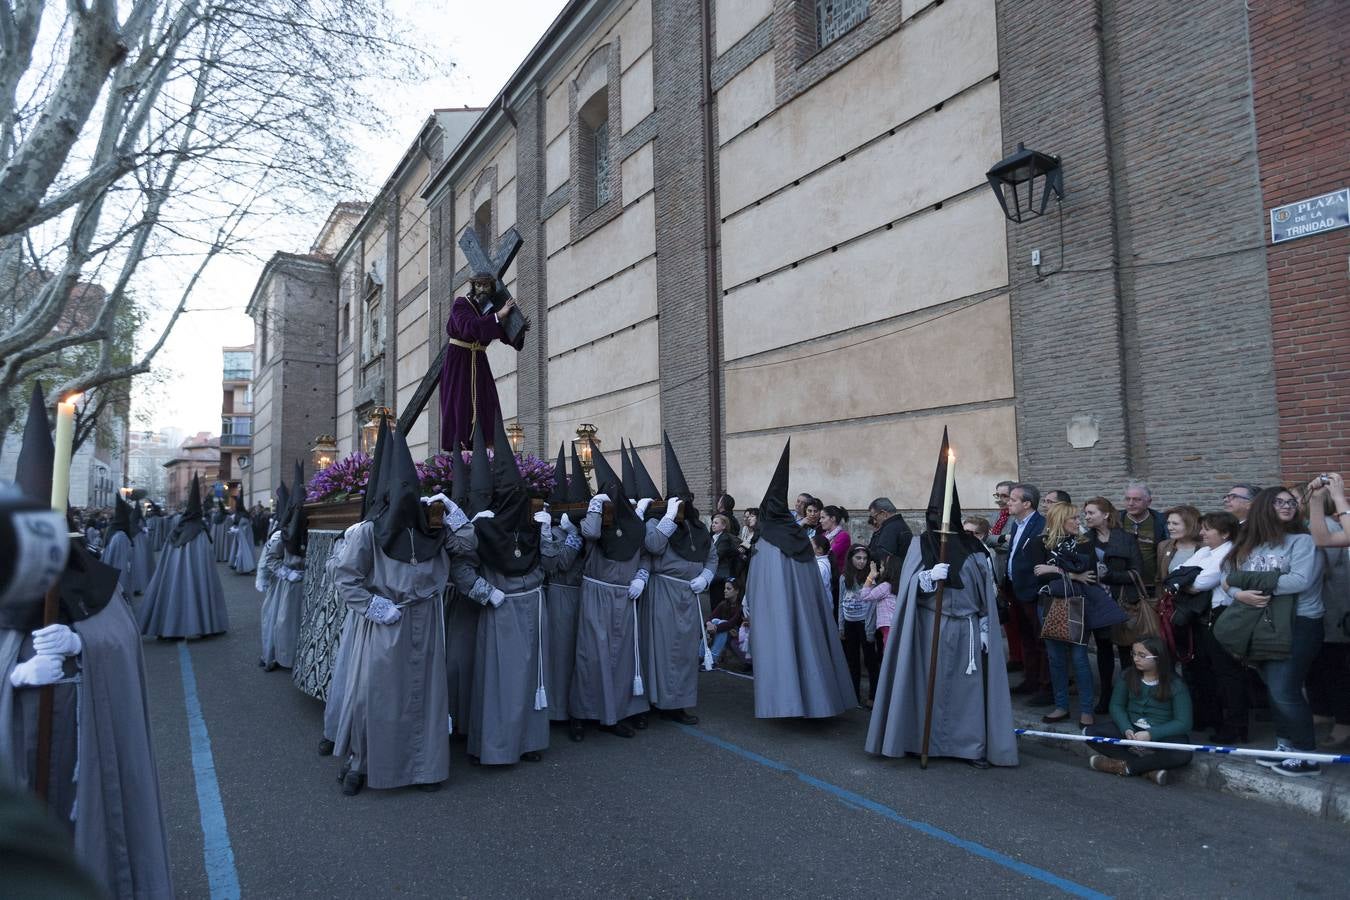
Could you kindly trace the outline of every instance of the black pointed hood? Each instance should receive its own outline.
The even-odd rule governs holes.
[[[283,536],[287,552],[293,556],[303,557],[307,548],[308,529],[307,512],[303,509],[306,497],[303,466],[298,460],[295,464],[293,479],[294,483],[302,486],[290,508],[283,530]]]
[[[194,474],[188,493],[186,507],[167,539],[173,547],[183,547],[200,534],[207,533],[203,519],[203,512],[199,476]],[[206,538],[210,540],[209,533]]]
[[[624,487],[622,478],[616,473],[602,454],[595,453],[593,457],[598,492],[609,497],[613,515],[611,524],[604,527],[598,543],[605,557],[612,560],[626,562],[630,560],[641,550],[645,534],[645,526],[636,514]]]
[[[115,533],[120,532],[126,535],[129,540],[135,537],[132,527],[130,505],[119,496],[114,498],[114,509],[112,522],[104,532],[104,538],[105,544]]]
[[[212,524],[223,524],[227,518],[227,514],[224,502],[216,498],[212,515]]]
[[[568,480],[568,500],[573,503],[585,503],[589,501],[592,495],[586,473],[581,464],[575,444],[571,448],[571,470]]]
[[[700,563],[707,560],[712,541],[712,536],[707,524],[701,520],[699,512],[694,503],[694,499],[676,455],[668,434],[663,431],[664,463],[667,500],[678,497],[682,502],[682,521],[670,539],[670,547],[684,559]]]
[[[920,539],[924,569],[930,569],[939,561],[943,528],[942,515],[950,447],[947,430],[945,426],[925,516],[926,527]],[[966,559],[972,552],[982,552],[983,548],[977,539],[965,532],[962,523],[962,515],[957,487],[953,481],[952,505],[949,522],[945,524],[947,535],[946,561],[949,566],[948,586],[954,589],[960,589],[964,587],[960,574]]]
[[[283,524],[289,511],[290,497],[290,491],[283,478],[274,493],[275,504],[272,516],[273,526],[272,531],[279,530]]]
[[[804,562],[814,562],[814,553],[805,530],[794,520],[787,501],[790,464],[790,437],[783,449],[780,459],[759,508],[759,518],[760,538],[776,547],[787,557]]]
[[[569,494],[569,488],[566,471],[566,458],[565,454],[566,448],[565,444],[561,444],[554,467],[554,473],[555,485],[548,498],[548,504],[553,505],[560,505],[568,502]]]
[[[375,540],[387,557],[406,563],[431,561],[441,548],[441,535],[430,528],[421,499],[420,482],[406,439],[396,428],[389,432],[378,483],[379,495],[373,500],[371,520],[374,524]]]
[[[32,500],[45,506],[50,504],[52,477],[54,462],[54,446],[49,419],[40,382],[35,382],[31,396],[29,409],[16,466],[15,482],[20,490]]]
[[[649,498],[655,501],[659,502],[663,499],[652,477],[647,469],[634,445],[629,440],[629,452],[635,472],[637,491],[637,499]]]
[[[377,437],[368,474],[366,487],[363,493],[361,519],[366,520],[369,515],[373,499],[378,493],[378,477],[380,470],[382,457],[388,437],[387,419],[380,415]]]
[[[510,576],[524,575],[538,566],[540,555],[540,532],[531,515],[528,486],[520,473],[499,415],[495,424],[493,469],[494,483],[492,508],[495,517],[479,519],[474,524],[478,542],[478,554],[483,563],[492,570]]]
[[[470,517],[480,512],[491,509],[493,494],[493,471],[491,461],[487,453],[485,436],[480,422],[474,424],[472,442],[473,447],[469,470],[469,479],[468,496],[469,506],[465,508]]]
[[[470,512],[469,495],[469,469],[463,453],[459,448],[450,450],[452,475],[451,482],[451,500],[467,515],[472,516],[476,511]]]
[[[142,513],[141,504],[140,500],[134,500],[129,503],[129,514],[131,529],[131,535],[134,539],[140,536],[142,532],[142,525],[144,517]]]
[[[621,463],[622,483],[625,496],[631,503],[641,498],[639,492],[636,475],[636,471],[632,462],[625,440],[621,438],[620,450],[621,456]]]

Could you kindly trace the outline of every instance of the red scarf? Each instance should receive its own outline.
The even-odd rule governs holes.
[[[991,534],[996,536],[1001,534],[1009,518],[1009,513],[1006,507],[1000,510],[997,520],[991,529]]]

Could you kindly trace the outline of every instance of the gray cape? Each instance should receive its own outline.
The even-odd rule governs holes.
[[[256,567],[256,556],[252,536],[252,522],[246,518],[242,518],[237,526],[240,530],[233,538],[229,564],[236,574],[254,574]]]
[[[443,551],[427,562],[405,563],[388,558],[375,543],[372,522],[362,522],[348,530],[333,576],[339,599],[356,615],[341,641],[345,664],[330,685],[330,698],[337,698],[334,756],[350,758],[352,771],[364,773],[370,788],[393,788],[413,784],[441,782],[448,777],[450,760],[445,683],[444,626],[441,599],[448,577],[447,557]],[[390,625],[376,624],[363,616],[373,594],[382,596],[401,606],[402,618]]]
[[[754,676],[756,718],[795,717],[818,718],[835,716],[857,705],[834,619],[831,599],[827,594],[814,561],[800,562],[784,556],[778,548],[760,539],[750,565],[746,589],[746,602],[750,616],[750,642]]]
[[[228,614],[219,577],[212,558],[212,546],[204,533],[200,533],[181,548],[168,543],[159,558],[157,568],[140,604],[139,622],[142,635],[169,638],[192,638],[221,633],[228,631]]]
[[[711,548],[707,559],[702,562],[688,561],[669,548],[669,540],[657,527],[647,530],[645,545],[650,576],[639,606],[640,636],[644,679],[650,704],[656,708],[671,710],[697,706],[698,671],[707,645],[699,596],[692,591],[688,583],[706,569],[715,574],[717,566],[716,550]]]
[[[304,581],[292,582],[281,577],[279,570],[282,566],[303,571],[305,560],[285,552],[280,532],[276,532],[268,541],[263,564],[269,568],[271,575],[269,586],[264,596],[260,623],[262,643],[261,659],[265,667],[275,664],[288,669],[293,667],[298,634],[303,613]]]
[[[228,517],[221,522],[210,524],[211,538],[215,561],[220,562],[228,562],[230,551],[228,529]]]
[[[116,531],[108,538],[100,554],[100,559],[104,564],[120,570],[122,583],[129,585],[133,583],[132,575],[133,563],[133,546],[129,537],[122,531]]]
[[[117,898],[171,898],[173,894],[139,634],[132,613],[120,593],[98,614],[71,626],[82,640],[80,684],[58,684],[53,747],[53,800],[60,798],[63,819],[73,813],[75,850],[83,865]],[[38,689],[12,689],[8,676],[20,655],[31,656],[31,640],[21,632],[0,629],[0,782],[22,787],[31,781],[36,749],[36,716]]]
[[[144,593],[154,573],[154,552],[152,548],[152,538],[147,530],[143,530],[132,539],[132,560],[131,577],[129,589],[133,594],[139,595]]]
[[[996,592],[991,563],[984,553],[969,554],[960,572],[963,589],[945,588],[929,756],[984,759],[997,766],[1015,766],[1018,762],[1003,647],[997,628]],[[902,591],[896,617],[886,645],[865,747],[868,752],[895,757],[921,752],[934,619],[933,596],[919,591],[918,574],[922,567],[922,554],[917,536],[911,542],[901,574]],[[981,652],[979,619],[987,617],[991,631],[988,656]]]
[[[549,717],[551,721],[566,721],[569,717],[569,701],[574,670],[578,611],[580,602],[580,587],[585,561],[583,554],[577,553],[571,565],[564,570],[549,575],[546,584],[545,615],[548,621],[547,627],[548,643],[546,654],[548,669],[546,676],[549,694]],[[560,544],[566,540],[566,534],[560,529],[554,529],[554,537]]]

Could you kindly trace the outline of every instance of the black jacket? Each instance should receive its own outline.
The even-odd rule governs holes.
[[[868,546],[872,558],[879,561],[886,555],[895,555],[903,559],[909,548],[913,535],[909,527],[900,514],[896,513],[884,522],[873,534]]]
[[[1138,595],[1134,580],[1130,574],[1131,570],[1143,577],[1143,562],[1137,539],[1131,534],[1119,528],[1111,529],[1105,545],[1100,543],[1095,532],[1090,532],[1085,546],[1089,561],[1094,569],[1098,561],[1096,550],[1101,546],[1104,550],[1105,574],[1099,576],[1098,583],[1105,587],[1120,601],[1134,602]]]
[[[1001,577],[1007,574],[1007,580],[1016,599],[1023,602],[1031,602],[1036,599],[1039,584],[1033,570],[1037,562],[1044,562],[1042,534],[1045,526],[1045,519],[1040,513],[1033,511],[1019,535],[1016,522],[1010,519],[1004,530],[1009,536],[1009,556],[1011,560],[1009,573],[999,573]],[[1037,552],[1043,553],[1039,561],[1035,556]],[[1014,538],[1018,539],[1015,547],[1011,544]]]

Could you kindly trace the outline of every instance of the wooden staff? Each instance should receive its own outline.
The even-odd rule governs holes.
[[[48,798],[51,763],[51,750],[54,710],[55,685],[44,685],[39,690],[39,700],[37,732],[35,791],[44,802]],[[44,627],[56,623],[59,616],[60,578],[48,589],[44,597],[43,618]]]
[[[935,684],[938,670],[937,666],[940,643],[944,589],[946,580],[937,582],[934,598],[934,621],[926,695],[926,706],[921,751],[921,769],[927,769],[931,732]],[[938,563],[947,563],[947,551],[948,531],[942,530],[940,540],[938,558]]]

